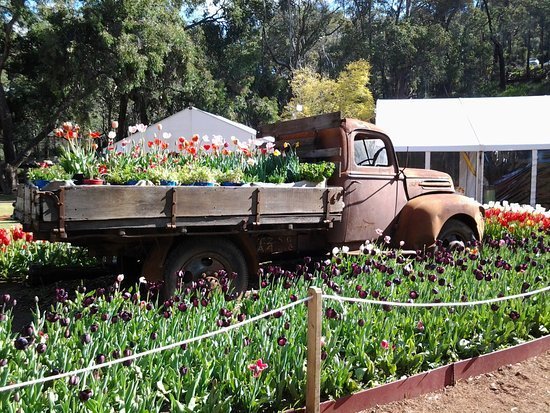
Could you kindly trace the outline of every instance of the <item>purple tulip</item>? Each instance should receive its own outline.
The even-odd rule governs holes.
[[[515,321],[519,319],[520,318],[520,314],[517,312],[512,310],[511,312],[510,310],[509,317],[514,321]]]
[[[93,395],[93,391],[90,389],[86,389],[79,392],[79,397],[80,401],[85,402],[89,400]]]
[[[133,354],[131,349],[127,347],[123,352],[123,356],[126,357],[130,356]],[[124,360],[122,364],[127,367],[131,365],[133,360]]]
[[[21,335],[26,337],[30,337],[34,335],[34,329],[32,325],[27,325],[23,327],[21,331]]]
[[[27,349],[29,345],[29,344],[28,340],[24,337],[19,337],[14,341],[14,345],[17,350],[21,350],[23,351]]]
[[[329,307],[325,310],[325,316],[330,319],[337,319],[338,317],[338,313],[333,308]]]
[[[287,340],[284,336],[280,336],[282,337],[279,337],[277,341],[278,345],[282,347],[286,345],[287,344]]]
[[[37,353],[42,354],[46,351],[47,347],[48,346],[44,343],[39,343],[38,345],[37,343],[36,349]]]
[[[64,289],[56,288],[56,301],[62,303],[66,302],[68,298],[68,294]]]
[[[84,307],[88,307],[92,305],[95,301],[95,297],[91,296],[88,296],[84,298],[82,303]]]
[[[127,322],[131,320],[132,318],[132,314],[130,312],[126,311],[121,311],[119,314],[120,318],[125,322]]]

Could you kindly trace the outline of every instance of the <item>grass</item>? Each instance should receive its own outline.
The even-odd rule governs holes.
[[[8,195],[0,194],[0,228],[7,229],[12,227],[19,222],[9,219],[13,213],[13,203],[15,200],[15,195]]]

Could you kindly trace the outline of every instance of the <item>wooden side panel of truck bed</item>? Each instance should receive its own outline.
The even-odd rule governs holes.
[[[114,186],[83,186],[65,187],[53,192],[41,191],[27,187],[20,189],[20,198],[16,203],[16,214],[21,221],[36,228],[42,224],[55,227],[65,232],[108,229],[143,228],[158,228],[192,226],[285,224],[305,224],[326,223],[340,220],[343,208],[342,188],[333,187],[328,188],[284,187],[279,186],[267,187],[210,187]]]

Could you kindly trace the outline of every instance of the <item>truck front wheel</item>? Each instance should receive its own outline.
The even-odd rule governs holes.
[[[217,278],[220,271],[225,271],[230,278],[230,289],[235,292],[241,292],[246,290],[248,283],[248,271],[245,258],[239,248],[232,242],[223,238],[203,238],[197,239],[193,238],[179,244],[170,252],[166,260],[164,268],[165,290],[167,296],[171,296],[180,284],[195,280],[204,275],[212,282],[217,282]]]
[[[476,239],[475,233],[473,229],[465,223],[457,219],[452,218],[447,221],[442,228],[437,238],[442,241],[445,246],[455,247],[461,244],[463,246],[468,242]]]

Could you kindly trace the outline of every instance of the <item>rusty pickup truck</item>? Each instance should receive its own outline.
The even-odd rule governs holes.
[[[259,128],[258,136],[275,138],[276,144],[295,143],[301,160],[310,162],[329,161],[336,163],[337,169],[324,188],[292,187],[201,187],[63,186],[54,190],[40,190],[26,184],[19,185],[15,213],[26,231],[33,231],[37,239],[66,242],[86,247],[97,256],[115,256],[123,271],[134,271],[152,280],[164,280],[169,292],[174,289],[182,272],[191,277],[206,274],[214,275],[220,270],[238,273],[234,286],[238,291],[247,288],[249,274],[255,274],[260,263],[283,253],[302,254],[330,251],[335,246],[357,248],[366,240],[386,237],[386,241],[406,249],[432,248],[438,238],[447,243],[464,242],[481,238],[483,234],[483,209],[476,201],[455,193],[450,175],[433,170],[400,168],[390,138],[373,124],[353,119],[342,119],[339,112],[302,119],[282,122]]]

